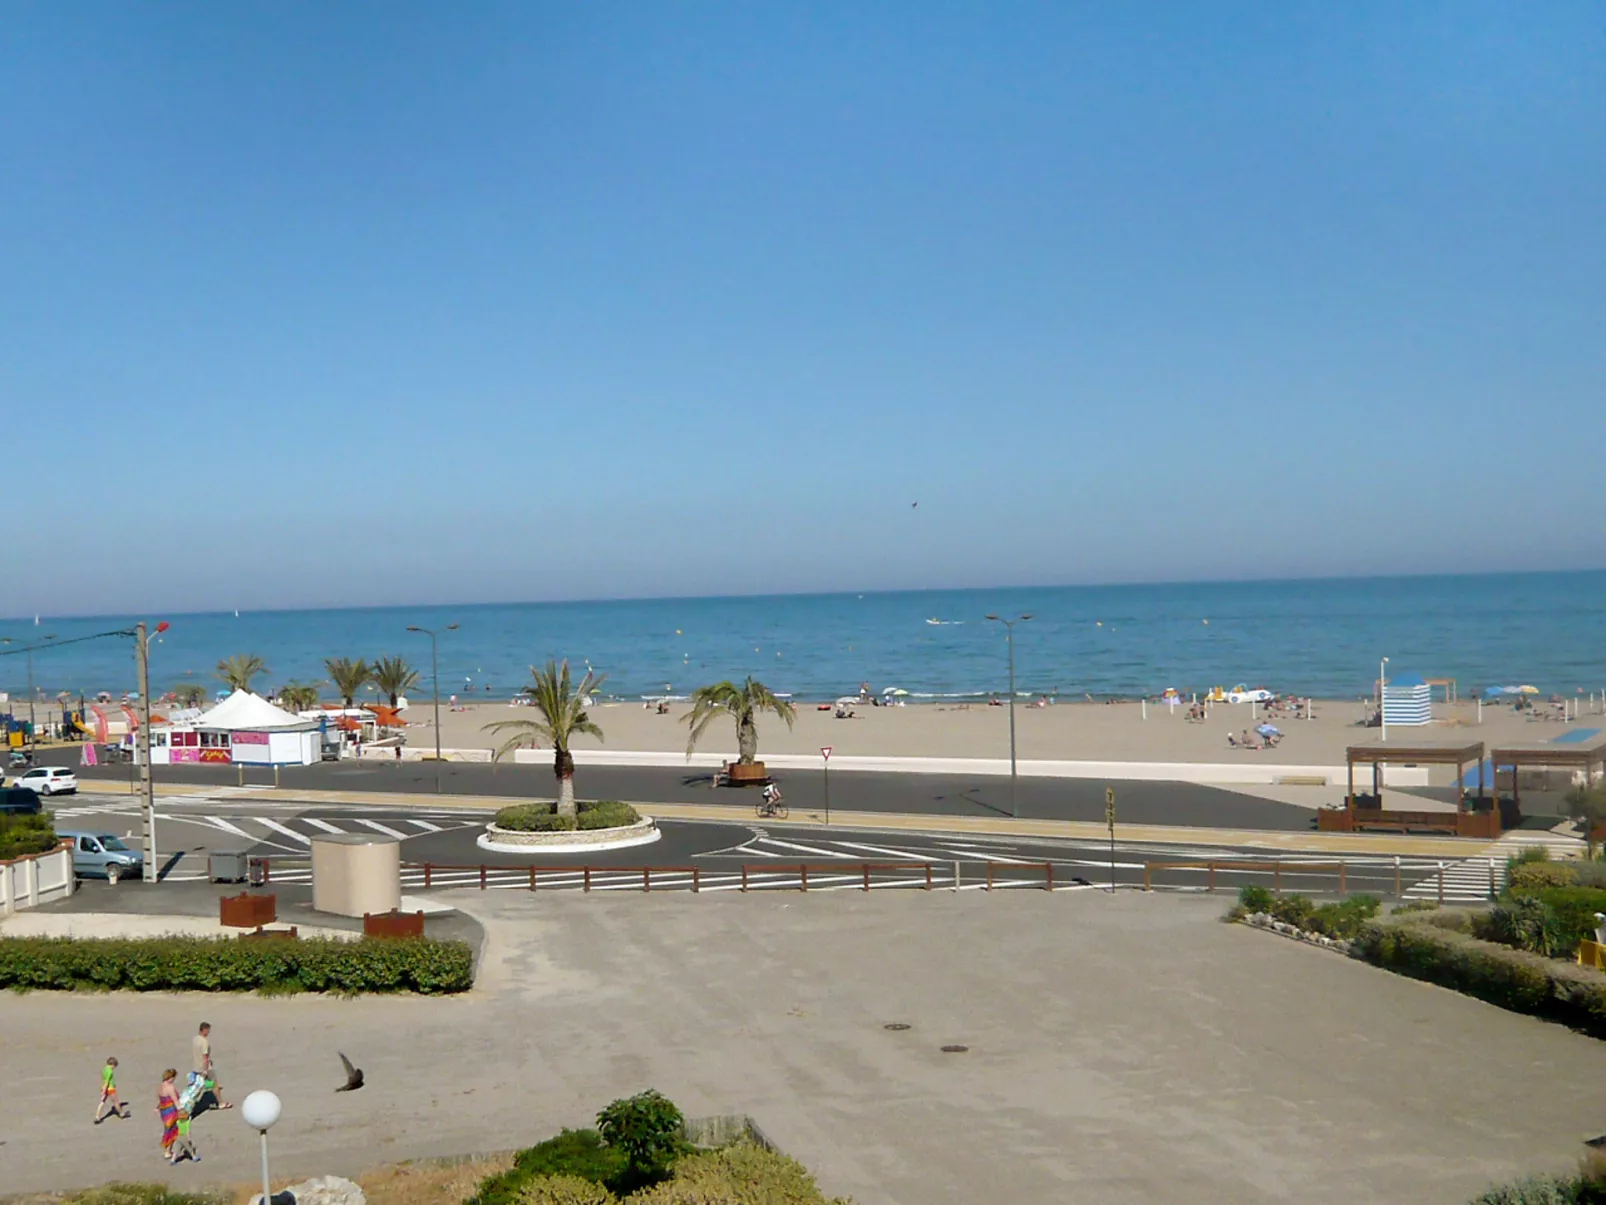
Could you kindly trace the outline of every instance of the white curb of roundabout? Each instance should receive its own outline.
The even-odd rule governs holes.
[[[637,823],[612,829],[578,830],[555,832],[519,832],[501,829],[492,823],[476,840],[478,848],[497,853],[541,855],[598,852],[644,845],[658,841],[662,834],[652,817],[644,816]]]

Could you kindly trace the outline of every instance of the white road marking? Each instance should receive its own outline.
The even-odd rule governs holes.
[[[955,851],[963,854],[967,857],[972,857],[987,861],[1011,864],[1031,864],[1032,860],[1028,859],[1013,858],[972,849],[965,849],[955,846]],[[1040,861],[1050,860],[1045,858]]]
[[[369,828],[395,838],[403,840],[407,839],[410,835],[382,823],[364,818],[356,818],[356,822]]]
[[[252,817],[266,827],[283,834],[304,845],[310,846],[310,838],[267,817]]]
[[[327,822],[321,819],[310,817],[301,817],[304,823],[314,826],[330,833],[343,834],[344,830],[333,824]]]
[[[442,831],[442,827],[425,820],[413,819],[410,818],[404,822],[415,825],[425,832],[438,832]]]
[[[203,822],[213,827],[232,834],[249,839],[254,839],[251,834],[218,816],[205,816],[199,821],[184,817],[163,817],[159,815],[159,820],[187,821],[192,823]]]
[[[834,851],[783,841],[773,837],[764,838],[769,844],[806,853],[815,854],[822,857],[837,859],[842,859],[850,857],[850,855]]]
[[[936,862],[952,859],[941,859],[907,850],[898,850],[839,840],[838,844],[846,848],[855,849],[885,855],[904,860],[916,860]]]

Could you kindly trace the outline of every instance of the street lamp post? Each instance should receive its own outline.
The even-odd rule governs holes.
[[[142,797],[144,852],[143,881],[157,883],[159,872],[153,778],[151,760],[151,710],[149,672],[149,641],[169,629],[168,621],[160,621],[148,637],[145,622],[138,623],[134,632],[138,682],[142,713],[137,749]]]
[[[259,1131],[261,1148],[261,1169],[263,1188],[262,1205],[271,1205],[272,1201],[269,1167],[268,1144],[268,1130],[280,1118],[282,1107],[280,1100],[272,1091],[258,1090],[249,1094],[241,1103],[241,1115],[246,1124]]]
[[[439,705],[438,660],[437,631],[411,624],[406,631],[428,635],[431,643],[433,708],[435,736],[435,769],[437,793],[442,792],[441,769],[442,753]],[[459,626],[456,622],[446,626],[445,631],[456,631]]]
[[[1010,813],[1013,818],[1018,818],[1017,789],[1017,765],[1015,711],[1015,673],[1013,647],[1013,627],[1015,623],[1028,621],[1033,618],[1029,612],[1014,619],[1005,619],[995,614],[988,614],[985,618],[990,621],[999,622],[1006,628],[1006,638],[1008,649],[1009,688],[1010,774]]]

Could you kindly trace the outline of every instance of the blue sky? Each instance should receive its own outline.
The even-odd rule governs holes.
[[[1606,25],[1597,4],[655,4],[9,4],[0,49],[0,426],[14,509],[26,492],[44,535],[14,535],[0,580],[0,614],[1262,577],[1606,566],[1595,466],[1606,430]]]

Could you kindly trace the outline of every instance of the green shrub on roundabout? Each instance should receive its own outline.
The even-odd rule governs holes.
[[[537,802],[510,806],[499,810],[493,823],[499,828],[508,831],[533,832],[586,831],[624,827],[638,823],[641,817],[633,807],[620,801],[601,800],[597,801],[579,801],[577,805],[578,817],[557,815],[555,802]]]

